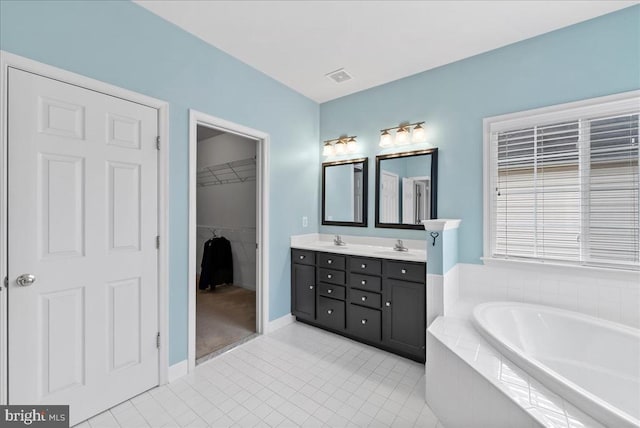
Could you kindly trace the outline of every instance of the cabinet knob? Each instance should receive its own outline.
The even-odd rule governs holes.
[[[361,268],[364,269],[366,268],[366,264],[361,264]]]
[[[327,314],[329,314],[329,315],[333,313],[333,311],[334,310],[331,309],[327,310]]]
[[[332,259],[328,259],[327,263],[330,264],[332,264]]]
[[[404,274],[408,273],[407,272],[406,269],[401,269],[401,273]]]
[[[366,296],[362,296],[361,299],[363,302],[366,301],[367,297]]]
[[[386,307],[390,307],[391,306],[391,302],[390,301],[387,301],[386,303],[385,301],[385,305]]]
[[[366,280],[362,280],[361,283],[361,285],[365,285],[366,284]]]
[[[327,274],[327,278],[330,279],[332,278],[332,274]]]
[[[301,258],[301,260],[305,258],[305,256],[304,255],[300,255],[299,258],[300,260]]]
[[[309,287],[310,290],[313,290],[314,288],[313,284],[312,286],[311,284]]]
[[[329,294],[331,294],[333,290],[332,289],[328,289],[327,292]]]
[[[367,320],[366,319],[362,319],[361,321],[361,325],[362,323],[363,325],[367,323]]]

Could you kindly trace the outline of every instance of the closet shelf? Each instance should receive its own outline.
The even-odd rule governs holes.
[[[226,163],[204,167],[197,170],[197,185],[201,187],[234,183],[238,183],[252,181],[256,181],[256,160],[254,156],[251,158],[238,160]]]

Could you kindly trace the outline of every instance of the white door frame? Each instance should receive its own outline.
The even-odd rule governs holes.
[[[7,290],[4,283],[7,273],[7,206],[8,189],[7,185],[8,171],[7,159],[8,141],[7,113],[8,99],[8,68],[14,68],[46,77],[148,106],[158,110],[158,133],[161,143],[158,161],[158,229],[162,240],[158,254],[158,326],[161,337],[159,355],[159,385],[168,381],[168,311],[168,298],[169,226],[168,222],[169,192],[168,174],[169,112],[169,103],[106,83],[4,51],[0,51],[0,91],[1,95],[0,106],[0,253],[0,336],[0,404],[5,405],[8,399],[8,390],[7,373],[8,369]]]
[[[196,192],[197,154],[197,125],[213,128],[255,140],[257,145],[257,156],[256,163],[257,167],[256,228],[257,249],[256,290],[256,331],[260,334],[265,333],[268,325],[269,317],[269,206],[269,134],[191,109],[190,108],[189,113],[189,188],[188,269],[188,305],[189,309],[188,322],[188,372],[194,371],[196,356],[196,254],[197,231],[196,205],[197,197]]]

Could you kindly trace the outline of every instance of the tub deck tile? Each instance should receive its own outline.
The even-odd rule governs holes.
[[[470,322],[462,319],[449,317],[438,317],[428,329],[428,333],[448,348],[467,364],[482,375],[486,379],[527,412],[542,426],[550,428],[605,428],[604,426],[550,390],[534,379],[494,348],[478,333]]]

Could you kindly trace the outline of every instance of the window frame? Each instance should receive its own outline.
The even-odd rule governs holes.
[[[535,258],[519,259],[504,257],[494,257],[495,241],[493,202],[495,183],[492,176],[494,165],[497,169],[497,163],[493,165],[494,154],[491,139],[492,133],[534,126],[542,126],[559,122],[575,120],[582,117],[624,113],[632,109],[640,110],[640,90],[626,92],[578,101],[527,110],[485,118],[483,120],[483,258],[484,263],[491,262],[522,263],[538,265],[555,265],[568,266],[585,269],[598,269],[598,266],[577,264],[569,262],[544,260]],[[630,270],[624,266],[607,268],[607,269],[622,270]]]

